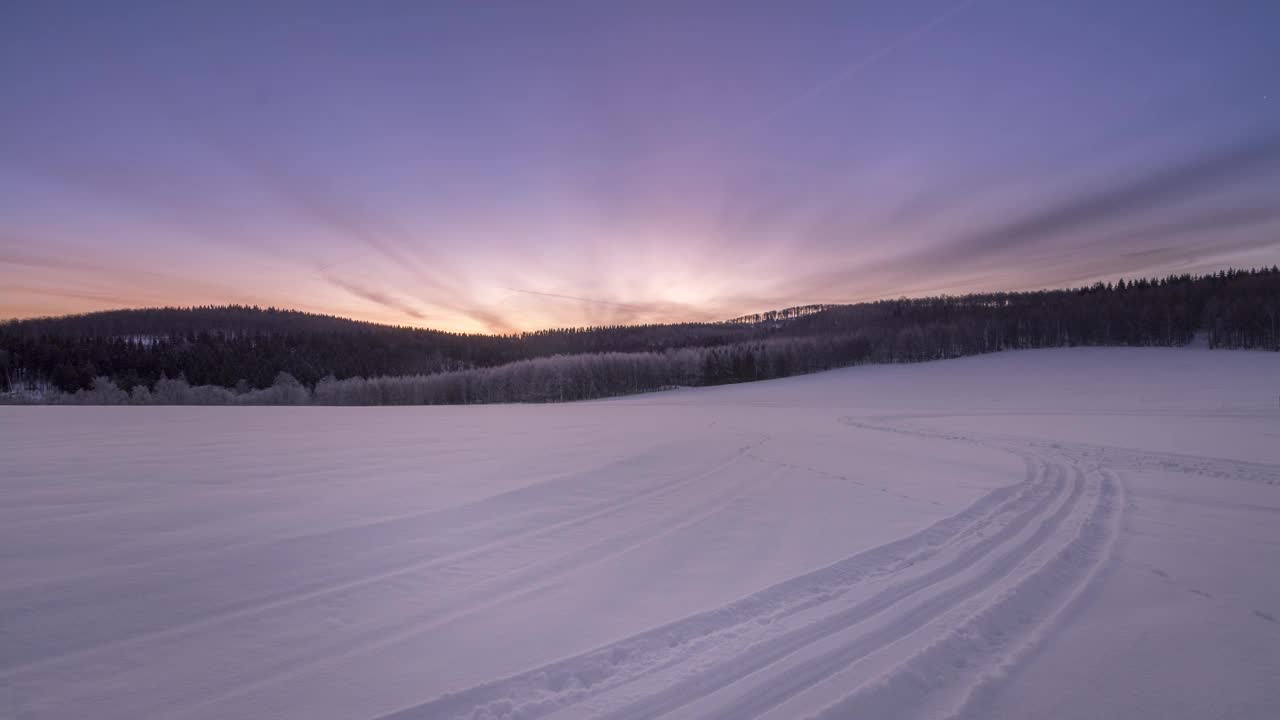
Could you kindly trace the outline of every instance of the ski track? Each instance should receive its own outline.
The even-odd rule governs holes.
[[[1109,554],[1121,501],[1117,499],[1117,484],[1113,477],[1102,473],[1090,493],[1093,498],[1090,509],[1071,538],[1058,552],[1015,584],[1002,591],[993,602],[882,677],[814,716],[814,720],[834,720],[851,717],[884,717],[891,714],[960,716],[975,717],[977,695],[993,693],[1015,660],[1026,653],[1052,626],[1059,612],[1081,591]]]
[[[482,579],[463,586],[465,593],[445,604],[366,634],[359,644],[334,647],[319,653],[308,651],[280,661],[266,670],[255,669],[252,678],[238,684],[229,692],[206,697],[198,704],[185,707],[170,717],[180,718],[221,702],[242,696],[285,680],[336,665],[355,657],[405,640],[440,626],[537,593],[556,585],[572,573],[599,564],[696,523],[720,511],[735,501],[756,479],[747,478],[734,482],[711,498],[675,514],[654,525],[646,525],[586,546],[571,555],[548,562],[532,564],[517,572],[505,573],[491,579]],[[745,449],[726,462],[688,479],[692,481],[731,469],[734,461],[745,455]]]
[[[995,447],[1020,456],[1028,467],[1025,481],[990,492],[967,509],[907,538],[856,554],[817,571],[793,578],[724,606],[520,674],[450,694],[381,717],[376,720],[531,719],[561,714],[617,720],[641,720],[665,716],[729,687],[740,692],[699,717],[708,720],[759,717],[944,616],[968,613],[958,627],[818,715],[823,720],[856,716],[853,710],[871,709],[867,717],[888,717],[923,696],[934,704],[951,697],[956,712],[981,686],[989,693],[1005,664],[1032,644],[1104,561],[1123,504],[1115,475],[1083,461],[1079,448],[1001,438],[994,440],[844,417],[838,421],[857,430],[894,433]],[[659,674],[665,681],[657,691],[637,696],[628,686]],[[882,587],[850,605],[847,596],[864,586]],[[835,636],[849,639],[829,649],[824,645]],[[977,610],[969,610],[975,597],[983,598]],[[799,659],[821,643],[824,649]],[[887,622],[867,622],[891,614]]]
[[[685,488],[732,465],[769,439],[764,437],[739,448],[727,459],[702,472],[665,481],[645,488],[636,493],[589,507],[584,513],[550,525],[536,525],[522,531],[498,535],[496,540],[477,546],[405,564],[398,564],[382,570],[338,583],[320,585],[296,592],[279,595],[220,611],[178,624],[27,663],[0,670],[0,679],[8,679],[39,671],[70,660],[118,651],[125,647],[164,638],[178,637],[222,623],[271,611],[302,605],[330,596],[482,556],[524,541],[550,535],[612,515],[644,501]],[[480,524],[490,525],[491,519],[483,519]],[[486,503],[491,499],[485,499],[474,504]]]

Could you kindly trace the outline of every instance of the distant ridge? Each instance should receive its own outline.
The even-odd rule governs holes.
[[[0,322],[0,393],[40,387],[70,393],[91,388],[101,378],[121,388],[152,387],[163,378],[244,391],[269,388],[283,372],[310,389],[321,380],[426,375],[477,370],[561,355],[661,353],[697,349],[705,355],[692,383],[711,384],[773,377],[862,362],[912,362],[1008,349],[1076,345],[1182,345],[1201,331],[1209,347],[1280,349],[1280,268],[1268,268],[1101,283],[1075,289],[898,299],[848,305],[806,305],[715,322],[564,328],[505,335],[466,334],[378,324],[292,310],[231,305],[106,311],[60,317]],[[587,396],[611,395],[617,379],[602,383]]]
[[[762,313],[749,314],[730,319],[724,322],[738,324],[753,324],[765,322],[779,322],[817,313],[836,308],[848,306],[837,304],[810,304],[769,311]]]

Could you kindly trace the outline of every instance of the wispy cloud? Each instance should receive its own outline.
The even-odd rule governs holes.
[[[505,287],[500,288],[512,292],[544,297],[571,300],[579,302],[608,306],[638,311],[642,309],[639,306],[627,303],[622,303],[573,295],[538,291],[517,288]]]
[[[863,262],[852,256],[846,265],[794,278],[788,283],[794,293],[845,294],[851,299],[905,292],[921,278],[941,279],[981,270],[995,272],[986,282],[1007,285],[1015,269],[1022,277],[1039,277],[1043,284],[1054,284],[1054,276],[1046,272],[1049,266],[1103,267],[1116,262],[1116,272],[1138,272],[1145,266],[1135,258],[1121,263],[1118,258],[1153,240],[1169,247],[1168,257],[1205,256],[1204,245],[1181,246],[1188,242],[1253,229],[1262,234],[1251,242],[1265,248],[1270,241],[1267,229],[1280,215],[1280,134],[1254,135],[1226,146],[1202,152],[1126,178],[1104,180],[1074,192],[1063,193],[1039,207],[1013,219],[943,234],[924,246]],[[1243,189],[1245,197],[1269,196],[1265,199],[1223,208],[1223,192]],[[1146,255],[1147,267],[1154,267],[1153,255]]]
[[[176,102],[169,102],[168,111],[192,138],[218,155],[226,164],[251,178],[296,214],[356,248],[356,252],[338,261],[317,259],[314,264],[317,273],[332,284],[370,300],[418,318],[427,316],[390,296],[386,290],[373,290],[335,280],[331,270],[372,257],[380,259],[399,271],[407,272],[413,281],[409,285],[387,282],[423,304],[471,321],[491,332],[509,332],[514,328],[507,317],[474,301],[472,292],[440,257],[423,255],[423,243],[389,218],[371,212],[354,198],[326,190],[324,177],[303,178],[273,150],[242,141],[233,142]]]
[[[207,298],[221,302],[235,302],[243,300],[244,292],[219,283],[141,268],[135,266],[103,259],[94,254],[71,257],[66,253],[60,255],[38,254],[20,250],[6,250],[2,246],[7,244],[16,247],[39,246],[45,244],[28,238],[20,241],[9,235],[0,234],[0,264],[53,272],[44,276],[50,281],[59,281],[72,286],[70,292],[82,287],[86,277],[107,285],[128,289],[128,293],[135,296],[134,303],[140,302],[139,296],[168,296],[176,287],[190,292],[197,291]],[[127,293],[118,293],[112,297],[125,298]]]
[[[386,293],[366,287],[357,283],[339,278],[331,274],[323,274],[322,277],[329,283],[351,294],[413,318],[420,320],[428,320],[428,315],[406,303]]]
[[[126,307],[145,306],[155,302],[137,296],[116,294],[107,292],[96,292],[15,284],[6,285],[6,289],[15,293],[80,300],[88,300],[107,303],[114,306]]]
[[[1251,139],[1199,155],[1128,181],[1113,182],[1110,186],[1067,197],[1016,220],[966,234],[938,246],[913,259],[940,262],[965,262],[1075,232],[1095,230],[1105,225],[1155,211],[1160,211],[1245,180],[1254,180],[1280,166],[1280,134]],[[1201,230],[1213,229],[1206,225]]]

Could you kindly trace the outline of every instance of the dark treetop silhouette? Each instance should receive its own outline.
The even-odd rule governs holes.
[[[772,378],[867,362],[915,362],[1011,349],[1088,345],[1181,346],[1203,331],[1210,347],[1280,350],[1280,268],[1102,283],[1080,289],[901,299],[851,305],[808,306],[742,317],[727,322],[555,329],[512,335],[468,335],[380,325],[291,311],[237,306],[125,310],[0,324],[0,389],[27,401],[78,402],[418,404],[571,400],[639,392],[677,385],[708,385]]]

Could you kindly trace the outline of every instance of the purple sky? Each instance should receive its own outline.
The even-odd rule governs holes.
[[[495,331],[584,324],[717,319],[789,305],[986,289],[1019,289],[1280,262],[1280,3],[1201,0],[881,0],[750,4],[675,2],[70,3],[34,0],[4,3],[0,19],[0,319],[134,306],[257,303],[453,330]]]

